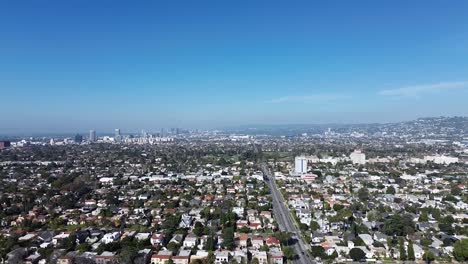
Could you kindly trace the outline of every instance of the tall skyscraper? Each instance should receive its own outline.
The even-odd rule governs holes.
[[[118,129],[115,129],[114,138],[116,142],[120,142],[122,141],[122,137],[120,129],[116,128]]]
[[[81,143],[83,139],[83,136],[79,135],[81,134],[76,134],[74,138],[75,143]]]
[[[307,173],[307,161],[306,157],[302,156],[297,156],[299,157],[295,157],[295,173],[298,174],[303,174]]]
[[[89,141],[91,142],[95,142],[97,139],[95,130],[90,130],[89,135]]]

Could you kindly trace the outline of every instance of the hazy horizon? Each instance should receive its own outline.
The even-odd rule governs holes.
[[[0,105],[0,133],[70,133],[94,129],[101,132],[120,128],[124,131],[156,130],[162,127],[207,128],[260,124],[380,123],[403,121],[430,116],[468,116],[468,59],[467,2],[413,1],[369,2],[364,3],[335,1],[315,3],[309,1],[285,2],[262,2],[240,1],[234,2],[202,1],[185,3],[150,1],[129,4],[122,1],[86,1],[74,2],[54,1],[25,3],[12,1],[0,3],[0,85],[3,99]]]

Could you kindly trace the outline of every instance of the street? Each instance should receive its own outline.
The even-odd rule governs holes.
[[[263,162],[262,166],[262,170],[264,174],[267,178],[267,183],[271,192],[272,199],[273,205],[273,210],[275,218],[278,223],[280,231],[291,232],[296,239],[296,242],[292,245],[297,255],[297,259],[294,260],[295,263],[300,263],[304,264],[309,263],[314,263],[314,262],[307,253],[309,248],[302,238],[301,231],[297,228],[291,215],[288,209],[285,205],[283,196],[278,189],[273,176],[267,166]]]

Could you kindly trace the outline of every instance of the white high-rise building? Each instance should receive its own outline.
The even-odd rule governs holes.
[[[121,142],[123,138],[122,137],[120,129],[115,129],[114,138],[115,142]]]
[[[90,130],[89,137],[89,141],[91,142],[95,142],[97,139],[95,130]]]
[[[295,157],[295,173],[298,174],[302,174],[307,173],[307,158],[303,156],[299,156]]]
[[[366,158],[365,154],[360,151],[362,150],[356,150],[350,154],[350,158],[353,164],[358,164],[362,165],[366,164]]]

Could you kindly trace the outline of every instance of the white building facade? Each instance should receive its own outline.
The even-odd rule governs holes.
[[[303,156],[297,156],[299,157],[295,157],[295,173],[298,174],[302,174],[307,173],[307,158]]]

